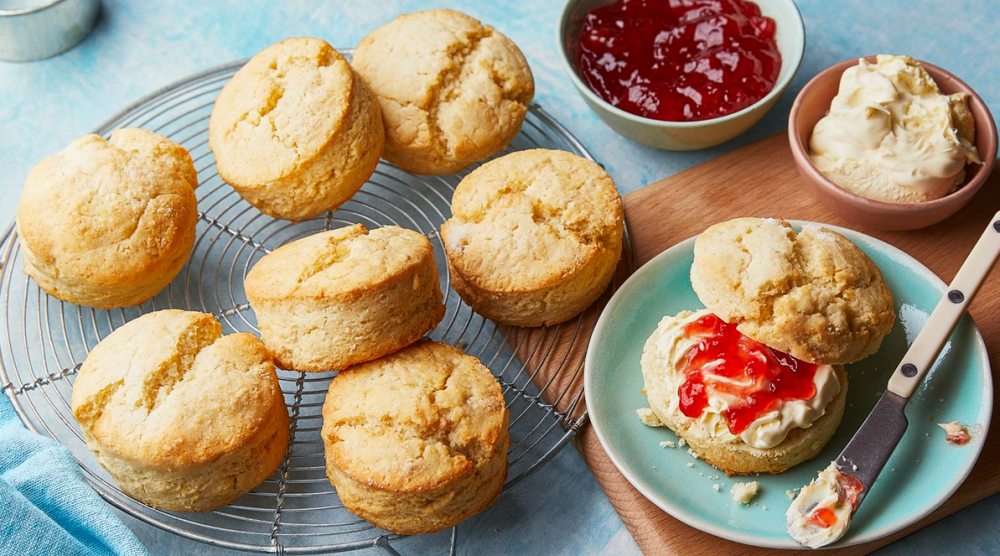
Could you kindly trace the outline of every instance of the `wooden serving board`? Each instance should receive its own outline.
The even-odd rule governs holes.
[[[994,173],[969,205],[953,217],[930,228],[906,232],[888,232],[860,227],[835,215],[815,197],[799,177],[783,132],[641,189],[625,196],[625,212],[633,238],[637,267],[674,244],[695,235],[714,223],[742,216],[773,217],[816,221],[855,229],[888,242],[918,259],[947,283],[951,279],[1000,205],[1000,171]],[[649,556],[692,556],[797,554],[801,551],[772,550],[746,546],[709,535],[676,520],[649,502],[621,475],[604,452],[591,426],[584,426],[577,438],[577,447],[643,552]],[[980,459],[966,482],[944,505],[917,524],[890,537],[862,545],[829,551],[830,556],[865,555],[1000,490],[1000,440],[994,433],[987,438]],[[985,283],[970,309],[988,347],[991,363],[1000,360],[1000,277],[994,276]],[[579,333],[589,335],[607,296],[587,312]],[[575,368],[584,355],[584,343],[578,341],[570,349],[569,368]],[[543,366],[535,376],[536,383],[547,383],[553,379]],[[558,375],[553,386],[562,386],[565,380],[582,381],[582,373],[571,377]],[[990,429],[998,431],[998,412],[994,412]],[[564,410],[569,400],[550,400]],[[523,334],[547,334],[538,330],[523,330]],[[994,383],[997,384],[997,368],[994,364]]]

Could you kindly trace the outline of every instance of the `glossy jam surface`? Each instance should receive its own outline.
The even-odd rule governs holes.
[[[667,121],[694,121],[710,119],[736,112],[760,100],[774,88],[781,66],[781,56],[775,38],[775,20],[763,16],[755,3],[743,0],[615,0],[612,4],[596,8],[585,16],[579,41],[579,65],[584,82],[604,100],[621,109],[640,116]]]
[[[817,366],[796,359],[788,354],[772,349],[741,334],[735,327],[710,313],[684,326],[684,335],[697,343],[688,350],[684,371],[686,379],[679,388],[680,411],[690,418],[698,418],[707,406],[710,396],[715,392],[738,398],[739,403],[731,404],[726,413],[728,429],[737,436],[759,417],[775,409],[784,401],[810,398],[816,394],[814,379]]]

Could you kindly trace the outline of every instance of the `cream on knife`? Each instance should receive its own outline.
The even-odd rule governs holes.
[[[797,542],[809,548],[819,548],[837,541],[847,532],[851,517],[863,501],[906,430],[908,424],[904,411],[909,398],[934,361],[1000,254],[1000,212],[998,212],[961,267],[945,294],[935,307],[924,326],[904,356],[890,379],[887,389],[861,427],[838,457],[808,485],[803,487],[786,512],[788,534]]]

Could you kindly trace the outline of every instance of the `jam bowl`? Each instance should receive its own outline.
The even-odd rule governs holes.
[[[716,72],[709,79],[705,89],[698,90],[698,81],[686,82],[688,69],[701,60],[675,62],[671,56],[680,55],[704,45],[705,31],[728,34],[735,23],[726,17],[724,26],[697,28],[677,23],[673,29],[660,14],[669,4],[668,0],[569,0],[564,7],[559,24],[559,51],[572,82],[589,107],[619,135],[641,144],[670,151],[687,151],[711,147],[740,135],[756,123],[774,106],[793,78],[802,61],[805,45],[805,31],[800,13],[792,0],[753,0],[748,9],[759,10],[759,16],[753,18],[751,33],[761,32],[780,56],[780,67],[756,65],[758,75],[750,75],[750,87],[745,77],[730,90],[743,97],[745,91],[758,95],[748,98],[711,98],[726,82],[727,60],[710,68],[698,78]],[[585,33],[599,12],[618,8],[621,14],[633,16],[635,29],[619,26],[618,41],[650,37],[649,28],[658,33],[655,44],[648,45],[648,55],[643,49],[646,45],[631,45],[639,55],[629,58],[598,57],[591,62],[584,62],[585,48],[581,41],[594,39]],[[651,77],[637,81],[650,85],[632,88],[623,96],[618,90],[598,92],[587,83],[614,82],[613,75],[587,75],[583,66],[590,63],[588,72],[610,67],[611,72],[631,71],[627,64],[648,64],[637,68]],[[718,106],[722,108],[692,115],[689,106],[674,111],[671,103],[685,102],[684,95],[699,99],[702,106]],[[735,10],[747,8],[748,0],[725,0],[708,4]],[[743,48],[770,48],[751,37],[735,44]],[[683,21],[699,17],[697,4],[689,14],[671,15]],[[734,16],[746,26],[752,24],[735,11]],[[669,84],[656,82],[658,78],[678,78]],[[649,106],[660,108],[654,115],[644,108]],[[604,99],[616,97],[615,103]],[[757,82],[766,79],[762,87]],[[671,67],[664,58],[670,58]]]
[[[792,106],[788,124],[789,141],[794,160],[802,180],[825,204],[842,217],[870,228],[893,231],[910,230],[931,226],[951,216],[968,204],[988,179],[993,169],[998,149],[997,127],[986,104],[970,86],[946,70],[923,61],[918,61],[938,86],[944,95],[963,91],[969,95],[969,108],[976,123],[975,144],[983,164],[971,164],[966,167],[965,181],[958,189],[938,199],[929,201],[908,203],[894,203],[870,199],[842,188],[824,175],[814,166],[810,158],[809,141],[816,123],[829,111],[832,99],[837,95],[842,74],[849,68],[858,64],[858,59],[854,58],[835,65],[816,75],[799,93]],[[866,56],[866,61],[875,62],[876,56]]]

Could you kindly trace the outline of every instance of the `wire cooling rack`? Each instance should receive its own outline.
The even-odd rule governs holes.
[[[198,171],[198,235],[191,257],[177,278],[153,299],[137,307],[109,311],[77,306],[49,297],[24,275],[16,228],[12,224],[0,240],[0,326],[6,331],[0,341],[0,385],[27,428],[65,444],[75,455],[87,480],[111,505],[153,526],[208,544],[252,552],[286,554],[310,554],[376,547],[396,555],[400,536],[379,529],[346,511],[326,478],[320,432],[322,403],[333,373],[278,372],[291,420],[291,443],[280,467],[267,481],[229,506],[202,514],[168,512],[149,507],[123,495],[86,447],[69,405],[74,378],[89,350],[118,326],[145,313],[167,307],[212,312],[223,324],[224,334],[243,330],[260,335],[241,284],[255,262],[277,246],[319,231],[359,222],[371,228],[392,224],[418,230],[432,241],[445,295],[446,315],[428,337],[457,346],[481,359],[500,381],[511,416],[510,470],[504,494],[550,460],[575,434],[588,417],[577,406],[582,403],[582,381],[549,380],[537,387],[532,381],[543,367],[566,378],[582,374],[582,358],[568,357],[573,345],[584,348],[589,338],[578,338],[581,317],[538,334],[526,335],[484,319],[464,305],[451,286],[438,228],[450,215],[450,196],[464,174],[438,177],[415,176],[383,162],[355,197],[335,211],[297,224],[269,218],[246,203],[218,176],[208,142],[208,121],[217,92],[246,61],[241,61],[211,69],[164,88],[127,107],[94,132],[105,137],[120,127],[142,127],[165,135],[190,150]],[[592,159],[581,143],[539,106],[532,105],[520,134],[505,152],[541,147],[567,150]],[[457,553],[458,526],[436,551]],[[625,262],[634,267],[631,241],[626,228]],[[573,342],[555,342],[559,334],[572,336]],[[561,400],[562,411],[544,400]],[[511,347],[509,337],[522,338]]]

